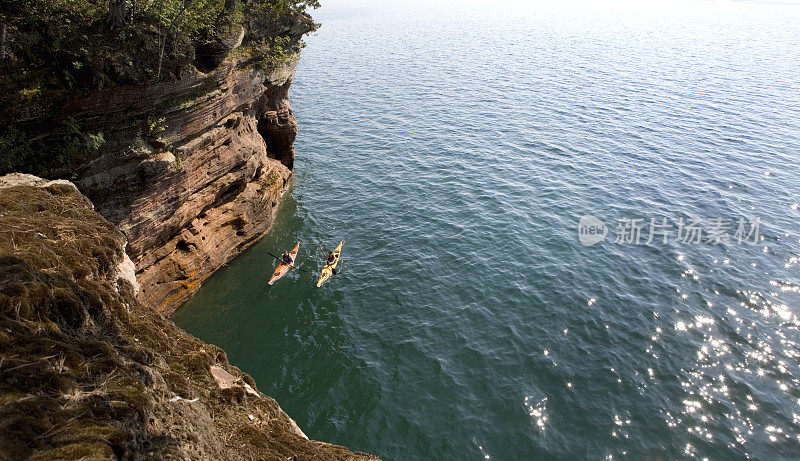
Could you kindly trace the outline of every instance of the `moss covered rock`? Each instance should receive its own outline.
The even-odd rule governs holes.
[[[370,459],[369,455],[354,453],[342,447],[308,440],[273,399],[256,391],[251,378],[229,364],[223,351],[191,336],[157,313],[140,305],[135,298],[133,285],[125,274],[125,240],[121,232],[93,211],[92,204],[67,181],[45,181],[25,174],[0,177],[0,407],[0,458],[22,459]],[[210,369],[222,369],[236,380],[223,390]]]

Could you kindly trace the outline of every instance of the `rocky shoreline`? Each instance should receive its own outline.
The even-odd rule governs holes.
[[[5,117],[23,122],[44,137],[55,135],[61,125],[55,120],[68,118],[75,121],[84,131],[106,133],[110,141],[101,156],[68,172],[57,172],[52,176],[70,178],[94,204],[98,212],[121,229],[128,239],[128,253],[136,266],[142,304],[169,314],[196,291],[204,279],[263,235],[271,226],[279,202],[291,182],[294,152],[293,143],[298,128],[287,97],[297,59],[280,64],[268,71],[249,67],[247,61],[232,49],[229,56],[211,73],[189,72],[179,81],[101,90],[77,100],[70,100],[55,111],[27,106],[25,113],[4,113]],[[159,107],[159,116],[151,119],[146,133],[142,133],[141,124],[154,107]]]
[[[93,210],[91,202],[68,180],[47,181],[30,175],[13,174],[0,178],[0,349],[0,458],[12,459],[375,459],[368,455],[308,439],[273,399],[258,392],[254,380],[229,363],[223,350],[196,339],[136,300],[136,282],[124,249],[127,241],[119,230]]]
[[[241,25],[233,28],[202,56],[203,65],[186,66],[178,74],[178,78],[95,90],[78,98],[43,99],[0,108],[0,126],[12,126],[34,136],[41,147],[64,143],[65,131],[81,137],[96,133],[104,140],[96,153],[74,161],[67,167],[46,168],[39,176],[71,180],[94,204],[99,213],[122,230],[128,241],[127,252],[137,268],[140,302],[168,315],[196,291],[203,280],[265,234],[273,222],[276,209],[291,180],[297,127],[288,96],[304,35],[317,27],[307,14],[298,14],[278,32],[297,52],[279,60],[266,60],[241,44],[246,32]]]
[[[317,27],[307,14],[299,13],[277,33],[298,52],[264,66],[264,58],[242,48],[243,26],[232,27],[220,41],[198,47],[196,65],[183,68],[169,79],[97,89],[77,97],[46,98],[0,108],[0,127],[8,127],[6,141],[23,132],[34,136],[38,146],[57,146],[67,140],[102,140],[102,148],[43,171],[48,179],[15,172],[0,179],[0,459],[376,459],[338,446],[309,440],[273,399],[258,392],[254,380],[229,363],[224,352],[189,335],[165,317],[198,290],[203,280],[265,234],[271,227],[281,199],[291,184],[297,126],[288,97],[304,34]],[[30,165],[51,155],[50,150],[31,154]],[[13,153],[2,158],[16,160]]]

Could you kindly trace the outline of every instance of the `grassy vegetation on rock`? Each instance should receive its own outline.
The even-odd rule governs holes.
[[[307,440],[294,430],[293,424],[272,398],[244,391],[244,383],[255,386],[251,378],[229,364],[224,352],[191,336],[152,310],[137,304],[131,283],[119,278],[117,268],[123,257],[124,238],[118,230],[92,210],[91,203],[69,183],[2,186],[0,196],[0,457],[7,459],[295,459],[364,459],[370,457],[336,446]],[[220,389],[210,372],[210,366],[222,367],[242,381],[230,389]]]
[[[221,41],[237,26],[244,26],[246,44],[256,45],[263,54],[286,54],[289,44],[278,38],[291,32],[291,26],[308,7],[318,7],[317,0],[112,0],[100,2],[89,0],[1,0],[0,5],[0,23],[7,29],[0,59],[0,81],[6,89],[2,97],[6,103],[27,103],[41,97],[77,90],[85,91],[111,86],[141,83],[154,79],[175,78],[196,62],[197,49]],[[264,47],[265,42],[281,46]]]
[[[303,45],[299,37],[317,26],[304,11],[319,5],[315,0],[54,0],[0,0],[0,123],[0,174],[19,171],[54,177],[70,177],[69,172],[103,154],[102,146],[108,141],[107,152],[119,147],[113,138],[105,138],[98,125],[112,137],[115,130],[106,129],[112,122],[96,118],[83,119],[79,105],[69,105],[98,90],[126,86],[130,88],[166,82],[213,71],[236,49],[237,58],[247,60],[246,66],[266,69],[292,59]],[[146,109],[148,122],[142,126],[142,136],[152,136],[155,128],[150,122],[163,117],[166,112],[196,100],[212,90],[215,80],[208,79],[193,90],[164,98]]]

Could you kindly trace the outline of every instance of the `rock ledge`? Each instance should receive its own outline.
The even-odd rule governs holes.
[[[0,459],[165,459],[196,460],[244,459],[284,460],[288,459],[355,460],[376,458],[333,445],[309,440],[273,399],[258,392],[253,379],[228,363],[224,352],[191,336],[158,313],[141,305],[135,297],[135,288],[125,256],[125,238],[119,230],[93,210],[92,203],[67,181],[48,181],[26,175],[0,176],[0,418]]]

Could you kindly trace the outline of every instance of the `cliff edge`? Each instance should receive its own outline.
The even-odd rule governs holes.
[[[184,9],[157,11],[158,5],[138,9],[134,2],[118,2],[122,13],[111,8],[111,17],[94,2],[36,1],[36,8],[14,3],[0,5],[4,39],[0,68],[0,172],[23,172],[51,179],[70,179],[94,204],[98,212],[121,230],[128,240],[127,252],[134,263],[141,288],[138,297],[144,305],[169,314],[194,293],[205,278],[244,250],[271,227],[279,202],[291,183],[297,125],[287,97],[305,34],[318,27],[303,10],[308,2],[229,1],[184,3]]]
[[[277,459],[375,459],[366,454],[351,452],[342,447],[309,440],[273,399],[258,392],[253,379],[228,363],[224,351],[196,339],[136,300],[137,284],[124,250],[127,241],[119,230],[93,210],[91,202],[68,180],[49,181],[28,175],[17,174],[0,177],[0,381],[0,459]]]

